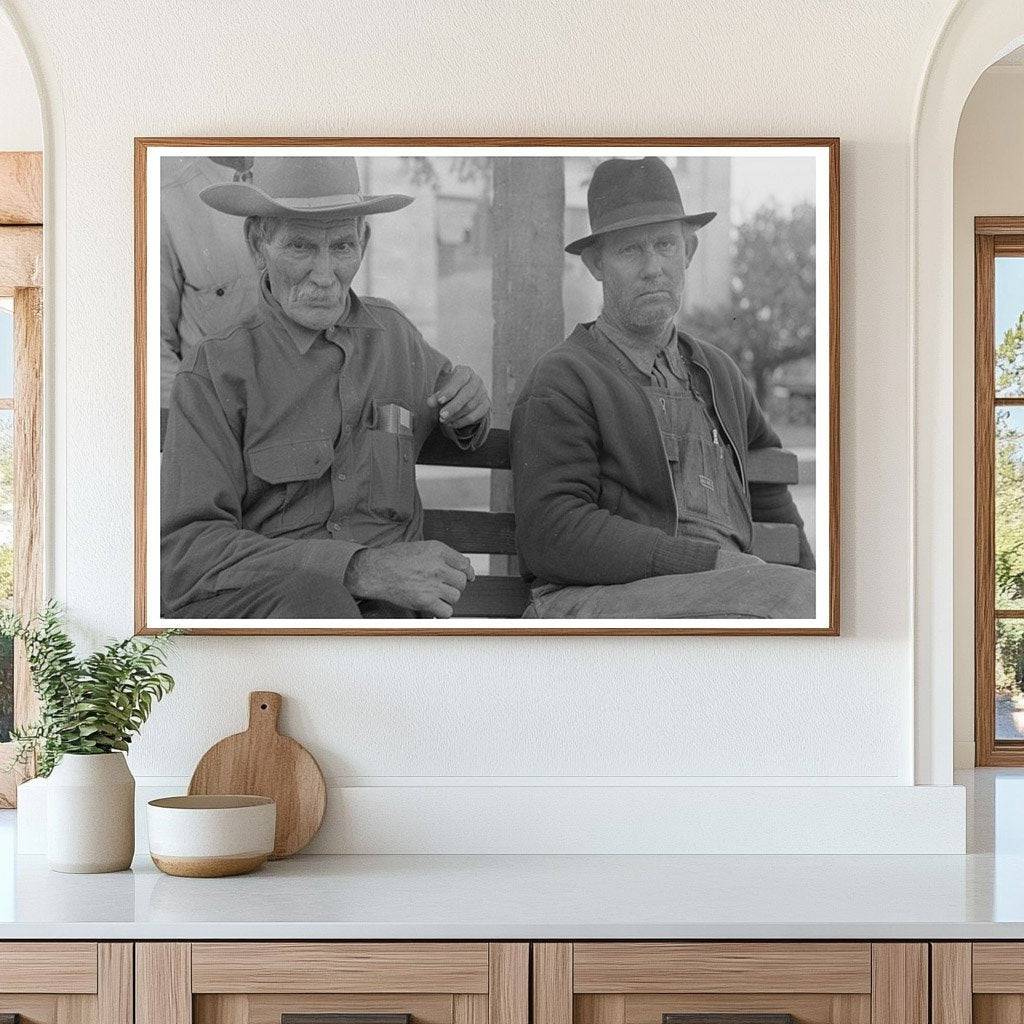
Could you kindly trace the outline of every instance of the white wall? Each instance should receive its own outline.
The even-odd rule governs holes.
[[[1024,216],[1024,64],[991,67],[979,79],[965,105],[958,132],[954,165],[954,260],[955,286],[954,369],[956,440],[954,473],[956,501],[955,516],[955,575],[958,580],[971,581],[974,573],[974,217],[990,215]],[[954,709],[954,736],[957,768],[974,765],[974,595],[969,583],[954,590],[955,638]]]
[[[40,151],[43,147],[43,133],[38,94],[26,56],[19,40],[6,16],[0,10],[0,151]]]
[[[501,639],[191,638],[179,641],[172,666],[180,684],[133,749],[132,766],[141,776],[180,779],[210,742],[241,725],[246,691],[272,687],[286,693],[286,727],[307,742],[335,784],[416,792],[429,807],[462,787],[621,783],[706,785],[905,786],[913,781],[913,685],[911,629],[912,409],[908,160],[915,94],[947,0],[904,0],[890,4],[728,1],[698,11],[668,0],[613,6],[593,0],[568,7],[524,0],[495,7],[429,2],[294,5],[280,0],[253,3],[140,5],[119,0],[53,6],[5,0],[39,64],[53,118],[49,173],[50,505],[51,586],[85,635],[98,638],[132,629],[132,137],[138,135],[416,135],[838,135],[843,139],[842,406],[842,638]]]

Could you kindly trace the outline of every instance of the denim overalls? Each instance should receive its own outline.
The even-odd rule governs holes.
[[[656,356],[650,372],[650,382],[644,388],[658,424],[673,482],[677,509],[677,533],[707,539],[731,549],[749,551],[752,537],[752,523],[749,505],[733,452],[715,413],[710,381],[706,373],[686,358],[673,329],[671,342]],[[616,339],[615,332],[599,319],[596,327],[639,369],[637,356]]]

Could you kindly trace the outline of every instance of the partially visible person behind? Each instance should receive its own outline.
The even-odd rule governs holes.
[[[238,322],[256,304],[259,295],[258,276],[243,235],[229,218],[211,216],[209,208],[198,198],[204,188],[233,180],[246,180],[253,158],[164,157],[161,161],[160,297],[161,301],[161,410],[168,409],[173,381],[184,359],[191,355],[204,337],[218,334],[224,328]]]
[[[490,398],[479,376],[467,366],[456,366],[426,343],[414,325],[388,300],[357,296],[350,288],[370,241],[369,217],[398,211],[413,201],[408,195],[361,195],[356,159],[349,157],[269,157],[255,159],[251,180],[210,186],[200,196],[211,209],[231,216],[255,264],[261,294],[256,308],[230,327],[202,341],[185,359],[173,385],[161,470],[161,587],[163,615],[175,618],[329,618],[449,616],[474,572],[466,556],[439,542],[422,540],[423,512],[415,480],[415,460],[427,436],[438,426],[461,449],[482,445],[489,429]]]
[[[815,613],[814,558],[799,514],[786,485],[749,487],[747,473],[748,454],[781,445],[741,371],[727,354],[676,329],[688,266],[698,246],[697,230],[716,216],[714,212],[686,215],[673,174],[661,159],[650,157],[639,160],[609,159],[597,166],[587,194],[591,234],[568,245],[602,286],[603,308],[596,322],[578,325],[568,339],[539,359],[516,402],[510,427],[518,549],[534,598],[525,616],[549,618],[811,618]],[[794,524],[800,535],[800,567],[768,564],[750,552],[754,521]]]

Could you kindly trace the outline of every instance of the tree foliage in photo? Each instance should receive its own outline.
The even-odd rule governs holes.
[[[698,336],[730,354],[750,381],[762,406],[767,403],[774,374],[781,366],[815,355],[815,248],[815,213],[813,205],[802,203],[787,212],[770,203],[759,207],[750,218],[734,228],[732,242],[733,269],[729,303],[724,309],[697,311],[687,319],[687,326]]]

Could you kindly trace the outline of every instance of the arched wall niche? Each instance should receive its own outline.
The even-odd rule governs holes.
[[[957,130],[963,108],[978,78],[992,63],[1024,42],[1024,4],[1019,0],[958,0],[943,25],[922,78],[912,132],[910,178],[914,192],[908,228],[914,265],[910,314],[915,380],[914,427],[915,450],[914,467],[915,520],[914,557],[915,777],[917,784],[947,785],[952,782],[953,758],[954,604],[954,444],[953,399],[954,307],[953,230],[954,191],[953,162]]]

